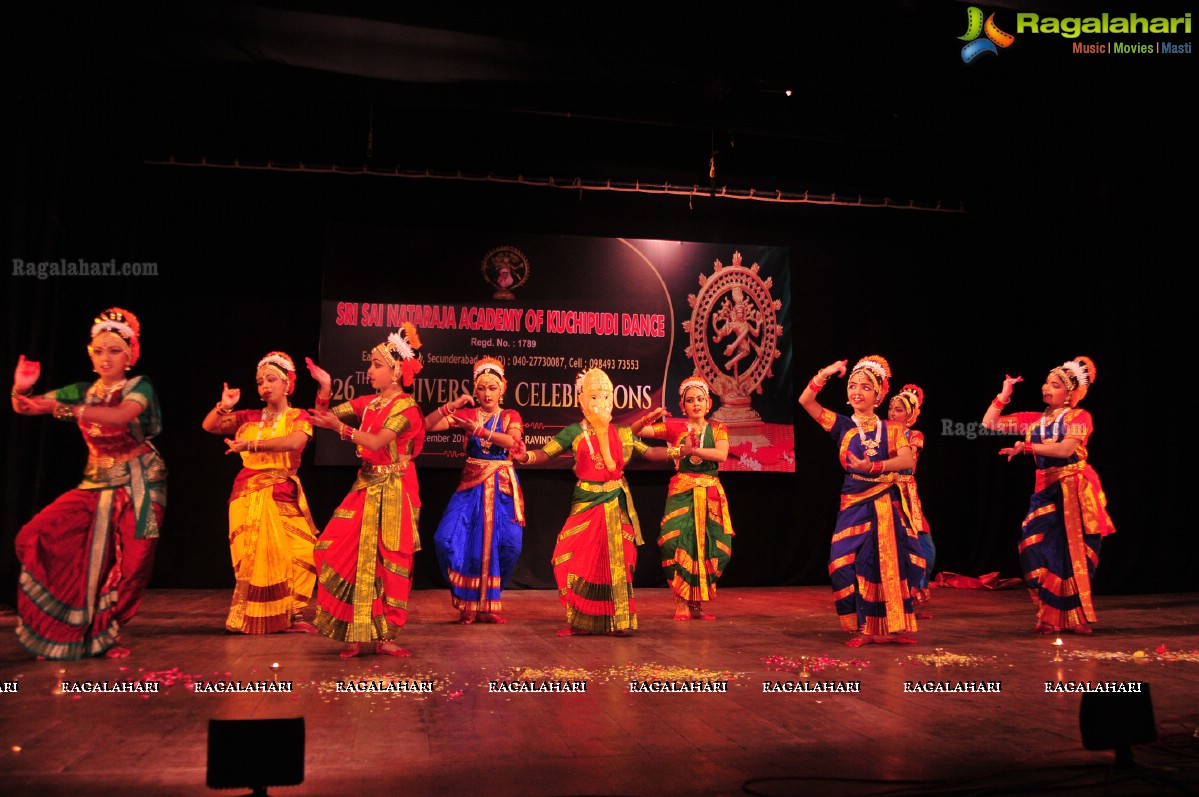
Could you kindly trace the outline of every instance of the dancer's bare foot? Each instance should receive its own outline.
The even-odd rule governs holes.
[[[1056,626],[1045,622],[1038,622],[1034,628],[1034,631],[1039,634],[1045,635],[1056,634],[1061,630]]]
[[[476,618],[474,611],[462,610],[458,619],[456,622],[459,624],[472,624]]]
[[[318,629],[311,623],[302,619],[296,619],[289,627],[283,630],[286,633],[317,633]]]
[[[1084,623],[1078,626],[1071,628],[1074,633],[1082,635],[1089,635],[1093,634],[1093,629],[1088,625]]]
[[[689,621],[692,617],[689,609],[684,603],[683,605],[677,606],[673,616],[674,621]]]
[[[690,619],[707,620],[713,620],[717,619],[714,615],[704,612],[700,603],[697,602],[689,605],[689,613]]]
[[[355,657],[360,654],[360,645],[357,643],[350,643],[338,653],[339,657],[343,659],[347,659]]]
[[[387,655],[397,657],[408,657],[412,655],[410,650],[400,647],[393,642],[389,641],[376,643],[375,652],[376,655]]]
[[[491,624],[503,624],[507,623],[507,619],[495,612],[480,612],[477,617],[477,618],[480,623]]]
[[[555,634],[559,637],[565,637],[575,635],[583,636],[590,635],[591,632],[586,630],[575,628],[569,626],[560,630]]]
[[[114,646],[106,651],[104,654],[105,658],[116,659],[124,658],[131,655],[130,649],[119,646]]]
[[[858,648],[866,644],[917,644],[917,639],[902,633],[879,635],[860,634],[846,641],[847,646],[853,648]]]
[[[923,612],[917,611],[914,615],[916,619],[931,619],[933,616],[931,612]]]
[[[613,636],[617,636],[622,637],[631,636],[628,630],[622,629],[621,630],[617,630],[606,632],[606,635]]]

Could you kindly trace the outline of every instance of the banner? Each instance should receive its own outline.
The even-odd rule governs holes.
[[[794,464],[788,252],[785,248],[644,240],[458,232],[420,232],[336,226],[329,230],[321,317],[320,364],[334,376],[334,404],[370,390],[366,377],[370,350],[406,321],[420,331],[422,369],[410,391],[425,413],[471,389],[472,364],[486,354],[504,362],[508,386],[503,405],[521,413],[528,448],[540,447],[582,415],[575,405],[575,379],[583,369],[601,367],[613,381],[614,421],[627,425],[653,407],[663,406],[681,418],[676,386],[697,370],[714,386],[713,418],[729,425],[731,455],[721,469],[794,471]],[[428,434],[418,465],[459,467],[464,456],[462,434],[453,431]],[[316,464],[355,464],[354,448],[329,436],[317,435]],[[570,457],[560,457],[550,466],[571,467]]]

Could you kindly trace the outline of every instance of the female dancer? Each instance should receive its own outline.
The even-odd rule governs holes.
[[[1006,376],[1001,390],[983,416],[983,427],[1024,437],[1013,446],[999,450],[1010,459],[1020,453],[1033,455],[1037,468],[1035,488],[1022,529],[1019,551],[1024,577],[1037,612],[1036,632],[1051,634],[1067,628],[1081,634],[1093,633],[1089,624],[1096,622],[1091,585],[1103,537],[1116,531],[1106,508],[1106,498],[1096,472],[1087,461],[1087,443],[1094,427],[1090,413],[1076,407],[1095,380],[1095,365],[1089,358],[1079,356],[1051,370],[1042,388],[1045,411],[1003,414],[1014,387],[1023,378]]]
[[[236,585],[225,627],[230,631],[251,634],[291,631],[315,632],[316,628],[302,617],[316,584],[313,550],[317,534],[297,472],[303,450],[312,434],[312,425],[307,412],[288,406],[288,398],[295,390],[296,375],[294,363],[285,352],[272,351],[258,362],[256,378],[258,393],[266,405],[264,409],[233,411],[242,391],[225,385],[220,400],[203,420],[202,427],[209,432],[228,436],[226,453],[240,453],[244,465],[235,480],[229,503],[230,548]]]
[[[40,374],[40,365],[21,356],[14,375],[12,409],[23,415],[49,414],[80,427],[89,452],[82,482],[37,514],[15,537],[16,553],[21,565],[17,635],[21,646],[41,659],[74,659],[102,655],[117,659],[131,652],[117,644],[120,628],[134,617],[150,578],[155,548],[166,502],[166,467],[150,440],[161,431],[161,417],[155,392],[147,378],[126,374],[139,358],[140,323],[132,313],[113,306],[94,318],[89,351],[97,381],[76,383],[36,397],[29,395]]]
[[[541,464],[568,451],[573,455],[577,480],[569,516],[556,541],[552,561],[561,601],[566,610],[567,627],[558,632],[559,636],[599,633],[622,635],[638,627],[632,585],[636,562],[636,546],[644,542],[623,469],[625,464],[634,454],[662,462],[668,457],[665,448],[650,448],[634,437],[630,428],[611,424],[613,385],[607,374],[598,368],[581,373],[576,383],[577,400],[583,410],[584,420],[566,427],[539,451],[522,451],[519,444],[513,458],[521,464]]]
[[[320,385],[312,420],[314,425],[337,431],[341,439],[354,444],[363,464],[350,491],[333,514],[315,548],[314,556],[318,574],[316,627],[330,638],[348,643],[339,655],[347,658],[359,655],[361,643],[374,642],[376,655],[408,656],[411,652],[394,644],[395,635],[406,624],[414,554],[420,547],[417,527],[420,503],[417,476],[413,461],[423,447],[425,429],[423,416],[412,397],[400,388],[411,384],[422,366],[415,353],[421,346],[415,327],[407,323],[371,351],[367,377],[377,394],[358,397],[327,410],[332,395],[330,374],[309,360],[308,369]]]
[[[928,587],[935,560],[935,548],[927,520],[923,513],[922,506],[917,490],[914,465],[910,473],[901,473],[897,477],[906,508],[914,526],[918,532],[918,539],[925,567],[916,598],[918,603],[925,603],[931,598]],[[917,464],[926,440],[923,433],[912,428],[920,414],[923,401],[923,390],[915,384],[906,384],[888,404],[888,421],[903,425],[907,430],[913,458]],[[917,619],[923,619],[925,615],[920,614]]]
[[[834,413],[818,404],[816,395],[833,375],[845,375],[848,361],[837,361],[817,372],[798,399],[801,406],[834,438],[846,476],[841,493],[841,505],[832,539],[829,568],[836,608],[843,629],[857,633],[846,644],[854,648],[868,642],[915,643],[909,633],[917,631],[913,602],[924,572],[916,531],[902,503],[896,475],[916,465],[904,426],[881,420],[874,412],[888,392],[889,366],[884,358],[874,355],[859,360],[850,372],[847,387],[848,402],[854,411],[852,417]]]
[[[706,417],[712,405],[709,385],[701,375],[696,374],[682,381],[679,391],[683,420],[661,418],[665,411],[658,409],[633,424],[632,432],[640,437],[666,440],[669,446],[689,445],[690,455],[683,457],[672,447],[667,447],[677,471],[670,481],[659,540],[665,574],[676,600],[674,620],[715,619],[702,605],[714,597],[717,582],[730,558],[733,532],[726,496],[718,476],[719,464],[727,459],[729,444],[727,428],[719,422],[710,422]]]
[[[474,396],[464,394],[425,417],[425,432],[441,432],[453,426],[463,430],[467,459],[459,485],[439,523],[434,539],[441,571],[450,587],[452,605],[459,610],[459,623],[503,623],[501,591],[513,569],[521,551],[525,506],[516,474],[507,454],[522,436],[522,423],[518,412],[500,407],[507,386],[502,362],[487,356],[473,364]],[[464,409],[472,402],[477,408]]]

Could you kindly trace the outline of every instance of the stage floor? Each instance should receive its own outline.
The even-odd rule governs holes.
[[[664,588],[637,591],[640,629],[630,637],[556,637],[563,615],[552,591],[505,592],[506,625],[456,625],[446,592],[414,591],[412,616],[400,639],[414,656],[338,659],[339,644],[312,634],[242,637],[222,632],[228,591],[152,590],[121,641],[134,650],[129,659],[42,663],[27,658],[13,637],[14,615],[4,614],[0,651],[0,795],[202,795],[219,793],[205,787],[208,719],[305,718],[305,780],[300,786],[270,789],[282,795],[639,795],[1084,794],[1174,794],[1199,792],[1199,594],[1104,596],[1095,601],[1101,623],[1091,637],[1063,634],[1061,647],[1032,632],[1033,610],[1024,591],[936,590],[914,645],[845,646],[827,587],[722,589],[713,605],[716,621],[673,622],[671,596]],[[1126,683],[1149,682],[1158,740],[1133,747],[1134,768],[1117,771],[1112,754],[1082,748],[1078,693],[1046,693],[1046,682]],[[62,682],[114,683],[128,680],[158,681],[159,693],[62,693]],[[293,691],[229,694],[193,690],[196,682],[252,683],[277,680]],[[521,680],[532,686],[586,684],[586,692],[489,691],[489,682]],[[337,692],[346,682],[414,686],[426,692]],[[1000,691],[912,691],[906,682],[959,689],[997,683]],[[709,691],[631,691],[630,684],[667,683]],[[774,682],[822,686],[833,691],[763,691]]]

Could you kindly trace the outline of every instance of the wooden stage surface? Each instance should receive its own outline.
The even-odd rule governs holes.
[[[506,591],[507,625],[457,625],[445,591],[415,591],[411,619],[401,638],[414,656],[338,659],[339,645],[318,635],[295,634],[249,637],[223,633],[226,590],[152,590],[122,640],[134,653],[126,659],[44,663],[29,659],[15,642],[13,613],[0,614],[0,682],[0,795],[190,795],[243,793],[211,790],[205,786],[208,719],[305,718],[305,781],[297,786],[269,790],[277,795],[641,795],[1190,794],[1199,792],[1199,594],[1102,596],[1095,600],[1100,622],[1092,636],[1063,635],[1061,648],[1032,632],[1033,612],[1025,592],[936,589],[915,645],[845,646],[827,587],[722,589],[713,605],[716,621],[673,622],[671,596],[664,588],[637,590],[640,630],[628,637],[556,637],[563,615],[552,591]],[[1079,693],[1046,693],[1045,682],[1149,683],[1158,741],[1133,747],[1133,766],[1116,769],[1112,752],[1084,750],[1079,728]],[[160,693],[60,694],[62,683],[136,681],[158,681]],[[291,682],[293,692],[224,694],[193,691],[194,683],[272,681]],[[529,684],[584,681],[586,692],[491,692],[488,682],[522,678]],[[341,682],[431,682],[431,692],[338,693]],[[727,683],[727,691],[631,692],[629,682],[652,683]],[[1000,692],[905,692],[905,684],[1000,684]],[[815,683],[858,692],[764,692],[763,682]]]

